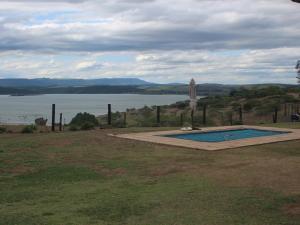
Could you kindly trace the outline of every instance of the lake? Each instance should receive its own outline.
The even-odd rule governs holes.
[[[78,112],[87,112],[96,115],[102,115],[107,113],[107,104],[112,104],[112,111],[124,111],[128,108],[140,108],[145,106],[162,105],[168,105],[180,101],[187,100],[189,96],[181,95],[148,95],[126,94],[52,94],[50,95],[24,96],[8,96],[0,95],[0,123],[5,124],[32,124],[36,118],[42,117],[47,118],[50,123],[51,119],[51,114],[52,104],[56,104],[56,118],[59,119],[59,113],[63,113],[64,122],[68,123]]]

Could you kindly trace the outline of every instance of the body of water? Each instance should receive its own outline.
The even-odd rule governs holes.
[[[68,123],[78,112],[87,112],[96,115],[102,115],[107,113],[107,104],[112,104],[112,111],[124,111],[128,108],[140,108],[146,105],[148,106],[159,105],[168,105],[180,101],[187,100],[189,96],[181,95],[148,95],[126,94],[91,94],[93,95],[85,94],[54,94],[50,95],[24,96],[0,96],[0,123],[5,124],[32,124],[36,118],[43,117],[48,119],[49,123],[51,119],[51,114],[52,104],[56,104],[56,118],[59,119],[59,113],[63,113],[64,122]]]

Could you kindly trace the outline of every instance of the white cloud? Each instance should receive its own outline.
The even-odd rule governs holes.
[[[232,83],[255,82],[294,82],[293,65],[299,57],[300,40],[300,5],[286,0],[267,1],[263,0],[188,0],[184,1],[176,0],[104,0],[100,1],[82,0],[73,1],[69,0],[28,0],[0,0],[0,55],[1,59],[0,76],[22,76],[35,77],[39,76],[60,77],[100,77],[135,76],[154,81],[165,82],[187,81],[191,76],[197,77],[200,82],[221,82]],[[137,59],[121,63],[111,58],[112,51],[116,55],[135,55]]]
[[[76,65],[76,69],[75,73],[80,71],[92,73],[93,72],[100,72],[104,64],[100,63],[96,61],[82,61],[84,62],[80,62]]]
[[[85,69],[87,69],[95,66],[96,64],[96,62],[94,61],[88,61],[86,62],[81,62],[77,64],[76,69],[80,70]]]

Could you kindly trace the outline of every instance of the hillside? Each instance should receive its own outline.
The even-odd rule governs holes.
[[[262,87],[248,88],[243,87],[234,89],[227,95],[211,95],[198,100],[198,108],[194,115],[194,125],[199,126],[209,125],[208,126],[242,124],[259,124],[272,123],[276,108],[278,112],[277,122],[289,122],[292,114],[300,111],[300,88],[294,88],[292,87],[286,88],[275,86]],[[141,109],[128,109],[126,113],[126,126],[181,126],[185,124],[191,125],[191,112],[189,106],[189,101],[184,102],[180,102],[167,106],[161,106],[160,124],[157,124],[156,106],[150,107],[145,107]],[[113,114],[114,126],[124,126],[124,114],[118,112]],[[206,124],[203,124],[203,111],[205,105],[206,107]],[[106,115],[99,117],[103,125],[106,121]],[[242,116],[240,113],[242,110]]]
[[[188,92],[189,86],[180,84],[146,84],[136,85],[130,84],[132,85],[107,85],[77,86],[50,86],[46,87],[38,86],[34,86],[28,87],[24,86],[14,87],[8,86],[2,87],[0,85],[0,95],[27,95],[50,94],[121,94],[125,93],[134,94],[177,94],[186,95]],[[198,96],[228,95],[231,92],[240,88],[251,89],[256,88],[261,89],[270,86],[274,86],[282,88],[288,88],[297,87],[292,85],[276,84],[243,85],[233,85],[211,84],[201,84],[197,86],[197,92]]]
[[[120,86],[143,85],[147,85],[152,84],[148,82],[140,79],[134,78],[114,78],[92,79],[56,79],[40,78],[38,79],[0,79],[0,87],[11,87],[18,88],[23,87],[21,88],[28,87],[68,87],[91,86],[99,85],[103,86]]]

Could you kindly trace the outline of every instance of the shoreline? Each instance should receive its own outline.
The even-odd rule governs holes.
[[[35,118],[43,117],[48,119],[51,118],[51,105],[56,103],[57,109],[57,119],[59,113],[63,113],[63,116],[68,124],[77,113],[83,112],[87,112],[98,117],[107,114],[107,104],[112,104],[112,112],[122,112],[132,108],[139,109],[143,108],[145,106],[151,107],[155,105],[171,105],[180,102],[188,101],[188,95],[155,95],[133,94],[48,94],[45,95],[41,95],[15,96],[11,98],[7,95],[0,95],[0,102],[3,107],[0,111],[0,124],[7,126],[18,126],[34,124]]]

